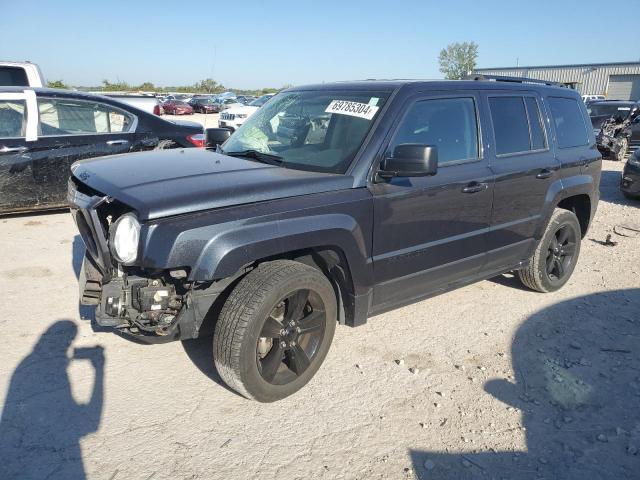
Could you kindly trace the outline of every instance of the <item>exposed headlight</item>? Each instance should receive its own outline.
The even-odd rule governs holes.
[[[123,264],[131,264],[136,260],[138,248],[140,232],[140,225],[136,218],[133,214],[125,214],[118,219],[112,226],[111,231],[112,232],[110,242],[111,250],[117,261]]]

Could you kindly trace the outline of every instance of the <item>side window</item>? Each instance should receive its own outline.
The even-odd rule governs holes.
[[[496,146],[496,154],[501,155],[519,153],[544,149],[547,147],[545,139],[543,123],[541,119],[539,106],[535,98],[516,96],[511,97],[505,96],[490,97],[489,101]]]
[[[25,116],[26,106],[24,100],[0,100],[0,138],[16,138],[25,136],[26,122],[26,114]]]
[[[530,142],[529,127],[523,97],[490,97],[489,101],[496,146],[496,153],[499,155],[530,151]]]
[[[525,97],[525,101],[529,122],[531,138],[531,150],[539,150],[547,148],[544,132],[543,125],[538,104],[535,98],[531,97]]]
[[[7,86],[23,86],[28,87],[29,83],[26,72],[24,68],[18,67],[4,66],[0,68],[0,85]]]
[[[44,136],[67,135],[78,135],[108,133],[120,133],[129,131],[133,123],[132,117],[121,111],[103,104],[86,101],[81,101],[62,99],[38,98],[38,104],[40,119],[40,134]]]
[[[588,145],[588,135],[581,110],[576,100],[570,98],[550,97],[549,103],[557,134],[559,148],[566,148],[585,145]]]
[[[475,103],[473,98],[447,98],[419,101],[412,105],[402,121],[389,147],[387,155],[391,155],[397,145],[407,143],[415,143],[436,146],[438,150],[438,159],[440,164],[452,161],[475,159],[479,157],[478,146],[478,134]]]

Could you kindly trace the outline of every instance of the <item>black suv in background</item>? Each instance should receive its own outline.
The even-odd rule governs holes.
[[[96,321],[147,343],[193,338],[213,333],[215,366],[227,384],[246,397],[268,402],[293,394],[311,379],[328,352],[337,323],[358,326],[370,316],[515,269],[525,286],[544,293],[562,288],[572,274],[598,202],[601,161],[585,106],[576,91],[526,79],[483,77],[474,81],[369,81],[315,85],[290,89],[279,93],[246,121],[216,152],[203,150],[157,152],[74,163],[68,192],[72,213],[87,248],[80,279],[82,303],[96,305]],[[206,132],[213,138],[229,131],[216,129]]]
[[[191,123],[180,124],[164,120],[154,115],[112,98],[64,90],[17,87],[0,87],[0,214],[43,209],[66,207],[67,182],[72,163],[80,159],[144,150],[204,146],[204,137],[201,125]]]

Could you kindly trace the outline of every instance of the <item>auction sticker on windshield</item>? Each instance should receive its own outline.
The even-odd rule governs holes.
[[[332,100],[331,102],[325,110],[326,113],[332,113],[353,116],[366,119],[371,120],[378,110],[378,106],[357,102],[342,100]]]

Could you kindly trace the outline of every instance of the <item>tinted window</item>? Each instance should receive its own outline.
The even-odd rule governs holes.
[[[5,86],[29,86],[29,84],[26,73],[24,69],[19,67],[0,67],[0,85]]]
[[[0,138],[6,138],[25,137],[25,100],[0,100]]]
[[[491,97],[489,100],[496,145],[496,153],[499,155],[526,151],[530,150],[530,138],[528,121],[523,97]]]
[[[103,104],[86,101],[81,101],[62,99],[38,98],[38,105],[40,117],[40,134],[44,136],[51,135],[79,135],[86,134],[127,132],[132,128],[133,118],[121,111]]]
[[[437,146],[439,163],[478,158],[477,124],[474,99],[470,98],[453,98],[451,99],[436,99],[417,102],[411,107],[402,121],[389,149],[387,155],[391,155],[395,146],[405,143],[414,143]]]
[[[576,100],[567,98],[549,97],[549,103],[555,126],[558,139],[558,147],[565,148],[584,145],[588,144],[588,136],[584,120],[579,106]]]
[[[536,99],[532,97],[525,97],[525,103],[529,120],[531,139],[531,150],[537,150],[546,148],[544,132],[539,108]]]

